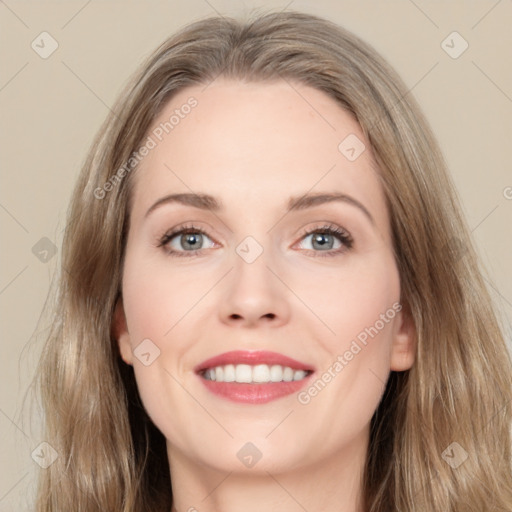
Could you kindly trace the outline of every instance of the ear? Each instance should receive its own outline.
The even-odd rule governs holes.
[[[402,371],[409,370],[414,365],[416,349],[416,331],[413,319],[411,314],[409,308],[403,307],[398,313],[395,318],[396,323],[395,332],[392,343],[391,354],[391,371]]]
[[[129,333],[128,332],[122,297],[120,296],[117,300],[113,316],[111,329],[113,337],[116,341],[118,345],[120,354],[124,362],[130,365],[132,364],[133,358],[132,350]]]

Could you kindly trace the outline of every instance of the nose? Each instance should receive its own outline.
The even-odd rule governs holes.
[[[265,251],[256,260],[249,263],[237,255],[234,259],[234,267],[227,277],[219,310],[220,319],[223,323],[240,327],[255,327],[261,325],[267,325],[275,327],[285,324],[289,321],[290,313],[290,299],[292,294],[279,276],[279,272],[270,267],[270,262]]]

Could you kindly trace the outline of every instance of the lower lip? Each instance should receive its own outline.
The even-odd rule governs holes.
[[[205,379],[200,374],[199,377],[208,390],[217,395],[237,403],[261,404],[269,402],[297,392],[308,383],[313,374],[313,373],[298,381],[260,383],[256,384],[248,383],[224,382],[219,382]]]

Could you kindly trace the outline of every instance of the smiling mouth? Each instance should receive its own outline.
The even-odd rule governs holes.
[[[273,383],[299,381],[310,375],[314,371],[303,369],[294,369],[288,366],[276,364],[272,365],[262,364],[253,365],[245,364],[228,364],[208,368],[198,372],[205,380],[226,383],[266,384]]]

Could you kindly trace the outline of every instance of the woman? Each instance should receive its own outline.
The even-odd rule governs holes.
[[[190,25],[163,43],[128,83],[93,144],[73,194],[64,241],[56,318],[38,369],[46,418],[46,439],[59,455],[41,475],[37,511],[123,511],[342,510],[353,512],[512,511],[511,450],[511,363],[445,164],[426,121],[401,80],[376,52],[349,32],[319,18],[299,13],[287,12],[262,16],[248,23],[213,17]]]

